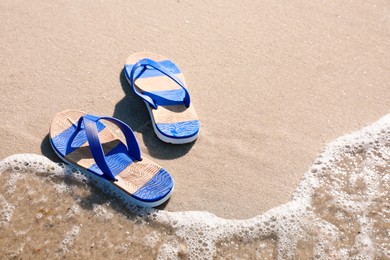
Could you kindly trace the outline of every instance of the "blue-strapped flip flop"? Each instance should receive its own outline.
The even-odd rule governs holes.
[[[166,170],[149,160],[141,157],[141,152],[133,132],[126,124],[119,120],[111,117],[99,117],[87,114],[83,112],[75,110],[66,110],[56,115],[52,123],[50,130],[50,139],[52,147],[59,157],[66,162],[103,178],[130,195],[133,201],[138,205],[146,207],[154,207],[163,203],[171,196],[174,186],[174,182],[171,176]],[[121,141],[101,120],[104,120],[118,127],[122,132],[126,140],[126,144]]]
[[[127,79],[136,95],[138,95],[145,103],[149,111],[155,133],[162,141],[175,144],[180,144],[192,142],[198,137],[200,126],[195,110],[190,100],[190,96],[185,84],[184,76],[176,65],[171,61],[161,55],[145,52],[133,54],[127,59],[124,70]]]

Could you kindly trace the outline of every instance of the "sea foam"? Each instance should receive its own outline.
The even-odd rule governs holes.
[[[211,213],[194,211],[174,212],[152,209],[143,209],[133,205],[124,193],[98,177],[84,174],[63,164],[57,164],[40,155],[21,154],[11,156],[0,162],[0,176],[2,185],[0,196],[0,228],[15,233],[28,230],[26,237],[34,236],[34,230],[61,228],[66,230],[64,239],[60,240],[60,235],[50,243],[59,243],[52,247],[61,248],[62,254],[93,256],[96,251],[104,255],[105,250],[113,250],[115,256],[130,256],[134,258],[153,257],[161,259],[172,259],[186,257],[193,259],[227,258],[288,259],[298,258],[335,259],[351,258],[356,259],[390,258],[390,114],[374,124],[359,131],[339,138],[326,146],[303,177],[290,201],[265,213],[246,220],[223,219]],[[35,223],[19,227],[13,220],[21,212],[16,212],[25,199],[35,198],[35,204],[43,208],[30,214],[40,214]],[[29,255],[26,251],[27,245],[31,245],[31,239],[18,241],[23,247],[15,246],[15,250],[5,251],[5,255]],[[30,191],[36,186],[28,183],[30,177],[53,187],[46,195],[44,190]],[[40,247],[45,248],[45,256],[56,256],[56,252],[41,242]],[[64,206],[55,203],[49,204],[63,195]],[[16,195],[23,187],[31,192],[24,194]],[[45,197],[50,199],[38,200]],[[86,247],[91,250],[83,251]],[[95,232],[93,236],[87,234]]]

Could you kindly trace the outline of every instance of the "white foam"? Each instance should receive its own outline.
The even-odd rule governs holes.
[[[181,251],[183,251],[179,244],[176,240],[169,240],[171,241],[167,242],[161,246],[160,250],[160,254],[157,257],[158,260],[170,259],[172,260],[179,259],[179,255]]]
[[[75,217],[77,217],[80,213],[80,207],[76,204],[70,207],[65,215],[65,218],[68,219]]]
[[[0,193],[0,228],[4,226],[11,220],[15,207],[6,201],[6,200]]]
[[[237,221],[220,219],[209,213],[190,212],[174,213],[158,211],[155,215],[156,222],[168,223],[175,228],[177,235],[189,244],[189,255],[194,258],[205,256],[210,259],[216,255],[214,246],[216,242],[234,237],[250,241],[259,237],[277,236],[277,250],[279,258],[293,258],[296,251],[298,241],[309,241],[314,242],[313,257],[326,259],[330,256],[338,258],[343,258],[352,254],[357,258],[374,258],[374,256],[386,256],[390,254],[380,245],[374,245],[371,238],[376,233],[372,225],[368,224],[376,221],[366,217],[376,199],[381,198],[389,199],[389,170],[378,169],[378,167],[388,167],[390,155],[390,115],[385,117],[374,125],[352,134],[340,138],[328,145],[305,175],[298,187],[291,202],[273,209],[262,215],[250,220]],[[328,195],[334,199],[328,202],[330,207],[337,208],[341,211],[335,212],[334,216],[345,221],[343,211],[357,217],[355,225],[360,227],[360,234],[356,236],[354,246],[349,248],[338,247],[344,234],[337,226],[323,218],[312,206],[313,198],[323,186],[327,188],[322,195]],[[341,165],[343,160],[347,160],[346,165]],[[383,186],[382,191],[377,188]]]
[[[8,157],[1,161],[0,166],[0,174],[6,170],[14,170],[14,172],[27,171],[38,173],[42,173],[63,174],[64,167],[63,164],[58,164],[53,162],[47,158],[43,156],[38,156],[34,154],[16,154]]]
[[[42,196],[35,200],[33,200],[31,204],[46,203],[48,201],[48,197],[44,195],[42,195]],[[27,193],[30,195],[35,194],[35,192],[33,193]],[[30,188],[29,190],[31,190]]]
[[[105,221],[110,219],[114,216],[113,215],[109,210],[109,209],[97,204],[93,204],[93,210],[94,216],[98,218],[98,219],[105,220]]]
[[[78,226],[73,226],[72,229],[65,234],[65,237],[61,242],[59,246],[60,251],[62,254],[66,253],[70,251],[74,243],[77,236],[79,235],[80,231],[80,227]]]
[[[127,207],[128,211],[138,214],[141,225],[150,221],[170,230],[169,234],[155,233],[146,234],[144,240],[152,247],[158,247],[158,259],[173,259],[185,256],[193,259],[204,258],[225,257],[218,248],[224,248],[233,252],[238,252],[243,245],[254,243],[256,256],[273,256],[273,244],[279,259],[294,258],[302,250],[312,257],[320,259],[335,258],[339,259],[352,257],[357,259],[390,257],[389,227],[390,211],[390,114],[373,125],[351,134],[339,138],[325,147],[324,151],[315,160],[300,182],[290,202],[270,210],[264,214],[245,220],[231,220],[220,218],[209,212],[170,212],[151,209],[141,209],[133,205],[127,195],[98,177],[85,175],[66,166],[56,164],[42,156],[34,155],[14,155],[0,162],[0,173],[6,169],[19,173],[30,171],[48,176],[69,174],[73,179],[92,182],[106,194],[115,196]],[[94,204],[92,209],[95,216],[103,220],[110,220],[115,214],[108,205]],[[80,226],[74,226],[61,243],[61,251],[69,252],[80,230]],[[10,222],[14,209],[0,194],[1,215],[3,223]],[[79,214],[79,206],[73,206],[65,216],[71,218]],[[69,192],[65,186],[57,183],[56,189],[58,193]],[[22,175],[15,174],[9,185],[14,187]],[[298,246],[303,243],[310,245],[305,249]]]
[[[58,193],[64,193],[68,191],[68,186],[64,183],[60,183],[62,184],[55,184],[53,185],[55,189]]]
[[[23,251],[25,246],[25,244],[23,243],[14,250],[9,250],[6,254],[9,259],[19,258],[19,257]]]
[[[146,245],[150,245],[151,247],[155,247],[155,246],[158,242],[160,239],[160,237],[158,233],[156,232],[152,232],[151,234],[147,234],[143,239],[146,244]]]

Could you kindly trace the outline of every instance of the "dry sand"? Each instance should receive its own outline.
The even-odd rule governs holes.
[[[66,109],[79,109],[92,114],[114,116],[129,124],[136,133],[143,153],[169,170],[176,182],[175,192],[164,208],[171,211],[192,210],[205,210],[227,218],[249,218],[288,201],[300,179],[324,145],[339,136],[367,125],[390,112],[390,2],[385,0],[329,1],[286,1],[129,1],[107,0],[63,1],[41,0],[34,1],[2,0],[0,4],[0,116],[1,159],[16,153],[38,153],[58,161],[48,143],[48,130],[52,119],[56,113]],[[176,62],[185,74],[192,100],[201,121],[201,135],[195,143],[187,145],[169,145],[161,142],[154,135],[146,107],[131,92],[122,71],[125,60],[132,53],[145,50],[161,54]]]

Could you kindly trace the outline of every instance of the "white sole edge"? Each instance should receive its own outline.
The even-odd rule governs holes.
[[[159,139],[167,143],[176,144],[182,144],[189,143],[194,141],[198,138],[199,132],[195,135],[188,138],[170,138],[166,136],[165,136],[159,132],[156,126],[156,124],[154,120],[150,106],[147,102],[144,101],[145,104],[149,112],[150,117],[152,122],[153,128],[155,133]]]

